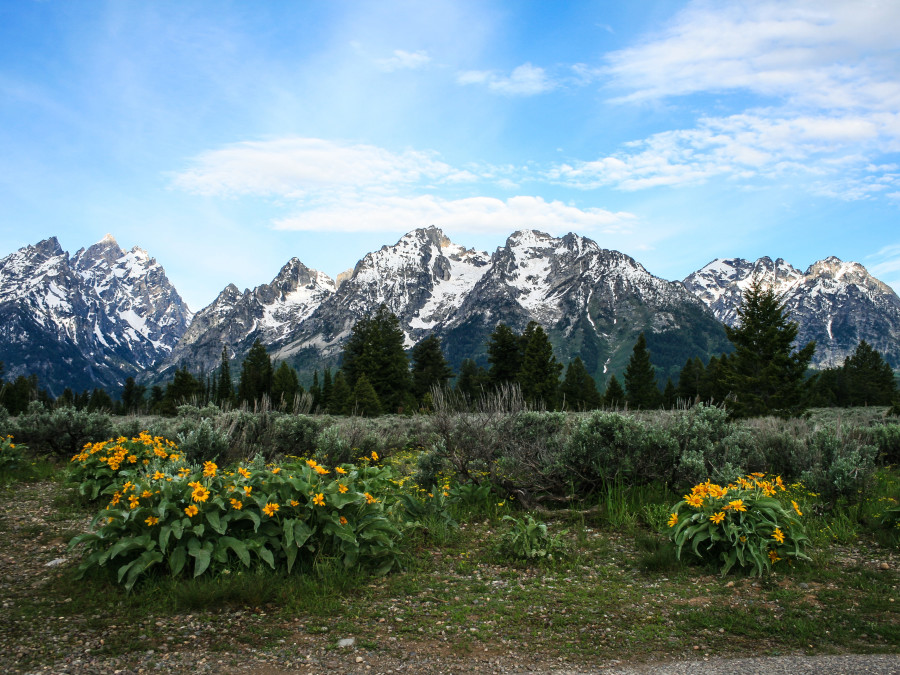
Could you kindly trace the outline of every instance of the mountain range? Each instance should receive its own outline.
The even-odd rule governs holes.
[[[230,283],[210,305],[193,314],[168,280],[162,267],[140,247],[124,252],[111,236],[69,257],[54,237],[21,249],[0,260],[0,360],[6,365],[6,377],[34,373],[54,396],[67,386],[77,390],[101,386],[115,392],[129,375],[163,381],[179,366],[209,373],[218,367],[224,345],[232,358],[240,362],[256,339],[261,339],[276,360],[287,360],[302,373],[338,364],[342,346],[356,322],[383,304],[398,316],[408,348],[432,332],[440,338],[449,361],[455,368],[467,357],[485,362],[486,340],[499,321],[521,331],[532,320],[546,329],[560,361],[566,363],[577,354],[601,385],[612,372],[623,372],[638,334],[643,331],[660,376],[674,379],[687,357],[706,357],[730,349],[722,324],[734,325],[744,290],[755,278],[774,287],[799,325],[798,342],[817,341],[815,367],[838,366],[863,338],[881,352],[894,368],[900,367],[900,297],[858,264],[828,257],[802,272],[781,260],[717,259],[681,281],[667,281],[651,275],[634,259],[574,233],[557,238],[534,230],[516,231],[492,255],[452,243],[437,227],[412,230],[393,245],[368,254],[336,281],[292,257],[270,283],[242,291]]]

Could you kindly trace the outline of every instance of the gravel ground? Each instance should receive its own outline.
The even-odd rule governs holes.
[[[420,673],[424,675],[451,673],[487,673],[581,675],[592,673],[627,674],[764,673],[768,675],[814,673],[900,673],[900,655],[789,656],[746,659],[699,658],[693,661],[634,663],[618,662],[574,663],[562,658],[510,651],[504,646],[459,655],[450,644],[391,637],[374,652],[347,635],[347,646],[335,648],[336,636],[308,634],[299,618],[277,647],[263,650],[247,644],[246,636],[269,621],[264,610],[172,615],[147,619],[135,640],[114,657],[101,653],[119,627],[101,615],[85,616],[56,608],[72,600],[43,590],[63,566],[72,564],[65,551],[69,535],[87,527],[86,518],[64,519],[52,505],[59,486],[49,482],[15,487],[15,499],[8,491],[0,507],[0,645],[0,673],[207,673],[279,675],[290,673]],[[223,648],[222,634],[243,636]],[[32,614],[22,609],[40,602],[41,611]]]

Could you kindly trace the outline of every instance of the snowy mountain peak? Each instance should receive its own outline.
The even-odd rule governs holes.
[[[757,278],[782,297],[792,319],[799,324],[798,345],[815,340],[817,349],[812,364],[820,368],[841,365],[863,339],[880,351],[895,368],[900,364],[900,299],[890,287],[870,275],[863,265],[830,256],[813,264],[803,273],[780,258],[774,261],[767,257],[751,262],[741,259],[718,259],[684,279],[685,286],[710,307],[716,317],[728,325],[735,325],[745,290]]]

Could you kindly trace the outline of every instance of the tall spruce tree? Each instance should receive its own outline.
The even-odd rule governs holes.
[[[521,368],[523,355],[522,350],[522,339],[507,324],[499,323],[491,334],[487,345],[488,359],[490,366],[488,373],[491,386],[497,387],[516,381]]]
[[[542,404],[548,409],[552,410],[556,408],[559,388],[559,377],[563,367],[555,358],[549,339],[541,326],[532,320],[528,325],[522,337],[523,353],[521,366],[517,378],[522,390],[523,398],[534,404]]]
[[[619,408],[624,405],[626,398],[625,390],[623,389],[614,373],[607,384],[603,397],[603,403],[606,407],[613,408]]]
[[[143,408],[144,400],[144,395],[146,390],[145,386],[136,384],[134,377],[129,376],[126,380],[122,393],[121,398],[123,413],[128,414],[138,412]],[[72,397],[72,390],[68,390],[70,397]]]
[[[679,374],[678,384],[676,388],[676,397],[684,405],[691,405],[700,398],[700,394],[705,371],[704,363],[697,357],[687,359]]]
[[[332,374],[330,368],[324,368],[323,381],[321,393],[322,401],[322,405],[325,409],[329,409],[332,404],[333,384]],[[346,402],[346,396],[344,396],[343,402]],[[344,384],[346,385],[346,380]]]
[[[223,345],[220,366],[216,384],[214,400],[217,405],[230,404],[234,402],[235,396],[230,367],[227,345]]]
[[[398,318],[382,304],[372,317],[359,320],[354,326],[350,337],[344,347],[341,368],[351,389],[355,387],[356,382],[361,375],[365,374],[376,393],[384,411],[388,413],[396,413],[416,404],[412,394],[412,381],[407,357],[403,347],[405,339]]]
[[[853,354],[846,358],[842,368],[846,387],[846,400],[842,405],[857,406],[878,406],[891,405],[897,395],[896,384],[893,372],[880,353],[863,340],[858,345]]]
[[[594,410],[602,405],[602,397],[597,388],[595,382],[588,372],[580,357],[576,356],[567,366],[563,382],[560,387],[560,399],[566,410],[581,411]]]
[[[660,406],[661,396],[657,383],[655,370],[652,365],[650,355],[643,331],[634,346],[624,377],[625,381],[626,399],[631,408],[642,409],[652,409]]]
[[[312,401],[312,410],[314,411],[319,407],[325,407],[322,401],[322,391],[319,382],[318,369],[313,374],[313,380],[309,390]]]
[[[257,338],[248,353],[243,363],[238,388],[238,396],[241,401],[252,405],[260,400],[265,396],[271,397],[273,378],[273,369],[270,357],[259,339]]]
[[[295,399],[302,391],[298,379],[296,371],[285,362],[283,360],[275,371],[273,376],[272,393],[272,403],[277,408],[292,411]]]
[[[343,415],[354,412],[349,408],[351,401],[351,396],[352,392],[342,370],[338,370],[332,384],[329,372],[329,381],[331,385],[329,388],[329,395],[326,404],[327,411],[331,414],[336,415]]]
[[[369,417],[377,416],[381,414],[382,410],[377,394],[364,372],[358,378],[356,383],[350,396],[349,411],[353,414]]]
[[[727,406],[734,417],[749,417],[771,415],[786,417],[799,415],[804,409],[804,380],[806,371],[815,351],[815,342],[810,342],[794,353],[792,346],[798,331],[798,325],[790,320],[783,301],[771,288],[764,288],[760,280],[755,280],[745,292],[742,305],[738,312],[739,321],[736,327],[725,326],[726,334],[735,347],[735,352],[728,360],[725,370],[725,379],[731,394]]]
[[[425,396],[433,386],[445,386],[448,380],[454,375],[442,352],[440,341],[436,335],[432,334],[419,342],[412,350],[412,367],[413,393],[418,402],[422,402]]]
[[[460,367],[460,372],[456,384],[456,390],[466,398],[470,402],[479,400],[489,383],[489,376],[487,371],[484,367],[480,366],[472,359],[464,359]]]

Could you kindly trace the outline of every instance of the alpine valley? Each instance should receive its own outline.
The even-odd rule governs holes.
[[[666,281],[650,274],[633,258],[572,233],[558,238],[533,230],[516,231],[492,255],[452,243],[435,226],[411,231],[395,244],[370,253],[335,281],[294,258],[286,263],[271,282],[243,292],[229,284],[210,305],[193,314],[167,279],[163,268],[139,247],[125,253],[110,236],[70,257],[54,237],[20,249],[0,261],[0,356],[7,377],[36,373],[42,386],[56,397],[66,386],[78,390],[99,386],[116,393],[129,375],[149,381],[169,379],[178,367],[209,373],[219,366],[223,345],[239,364],[257,338],[277,361],[287,361],[303,375],[339,363],[341,349],[355,322],[384,305],[398,317],[409,348],[432,332],[440,338],[444,352],[454,369],[467,357],[486,364],[486,340],[501,321],[521,332],[531,320],[540,323],[549,334],[557,358],[564,364],[577,355],[602,387],[611,372],[622,373],[639,333],[643,332],[661,379],[676,378],[687,357],[705,358],[731,349],[722,324],[734,325],[743,291],[756,277],[776,288],[799,326],[798,343],[816,340],[815,367],[837,366],[865,339],[896,369],[900,367],[900,297],[860,265],[831,257],[813,264],[805,273],[780,260],[718,259],[679,282]]]

